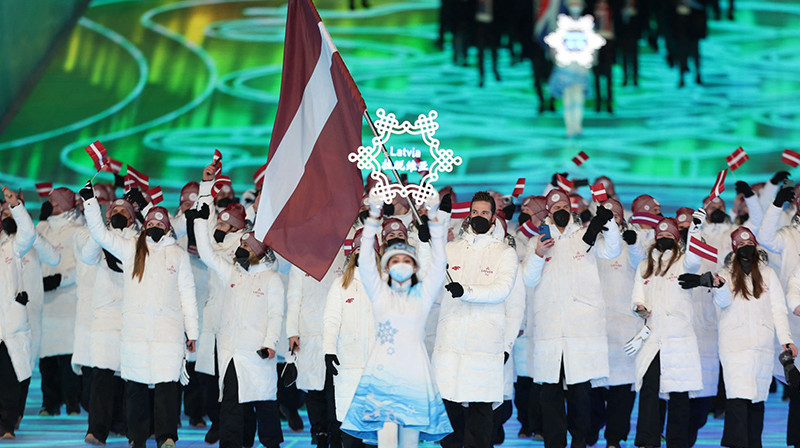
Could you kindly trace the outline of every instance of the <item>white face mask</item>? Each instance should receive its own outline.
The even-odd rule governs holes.
[[[414,273],[414,268],[412,264],[408,263],[396,263],[389,268],[389,274],[394,281],[400,282],[404,282],[410,278]]]

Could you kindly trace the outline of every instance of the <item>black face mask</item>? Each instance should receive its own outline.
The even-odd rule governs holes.
[[[240,247],[236,249],[235,254],[234,254],[236,262],[240,264],[245,271],[249,268],[250,264],[249,257],[250,259],[250,252],[244,248]]]
[[[119,213],[111,215],[110,222],[112,228],[119,229],[123,229],[127,227],[128,223],[128,219],[123,215]]]
[[[162,229],[158,227],[152,227],[147,229],[146,230],[146,235],[150,237],[155,242],[157,242],[163,237],[165,233],[164,229]]]
[[[656,241],[656,247],[662,252],[673,248],[675,244],[675,240],[671,238],[663,237],[662,238],[658,238]]]
[[[213,235],[214,240],[218,243],[222,243],[227,233],[224,231],[220,229],[216,229]]]
[[[358,218],[362,225],[369,216],[369,210],[364,210],[360,212],[359,211]]]
[[[686,228],[679,231],[682,241],[688,241],[688,228]]]
[[[489,229],[491,225],[490,221],[483,217],[478,216],[470,218],[470,225],[475,233],[480,234],[485,234]]]
[[[726,213],[721,209],[715,209],[709,216],[710,222],[713,223],[722,223],[725,221]]]
[[[47,219],[48,217],[52,215],[53,210],[53,206],[51,202],[47,201],[42,204],[42,205],[39,219],[43,221]]]
[[[230,198],[223,198],[218,201],[217,200],[217,205],[220,209],[224,209],[229,205],[235,202],[234,201],[234,200]]]
[[[583,210],[585,211],[581,212],[579,216],[580,216],[581,222],[587,222],[591,220],[591,213],[587,210]]]
[[[562,209],[557,211],[553,213],[552,218],[556,226],[563,228],[569,223],[570,217],[570,212]]]
[[[406,243],[406,240],[405,240],[401,238],[394,238],[387,240],[387,247],[389,247],[395,244],[402,243]]]
[[[748,221],[749,219],[749,215],[748,213],[744,213],[744,214],[738,216],[738,224],[741,225]]]
[[[746,274],[750,274],[754,265],[755,261],[756,250],[755,246],[748,245],[739,248],[736,250],[736,254],[739,261],[743,269]]]
[[[518,220],[518,222],[520,226],[521,226],[531,219],[531,215],[528,214],[524,212],[523,212],[519,215]]]
[[[2,220],[2,225],[3,231],[9,235],[11,235],[17,232],[17,226],[15,221],[12,217],[8,217]]]

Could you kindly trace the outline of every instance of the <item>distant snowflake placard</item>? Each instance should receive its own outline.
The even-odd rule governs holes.
[[[352,162],[357,163],[358,168],[364,170],[370,170],[369,176],[376,182],[373,188],[381,195],[386,203],[391,203],[397,195],[411,199],[418,207],[422,205],[428,197],[439,193],[432,183],[438,180],[440,172],[452,172],[454,166],[462,164],[462,158],[455,155],[453,149],[441,149],[439,140],[434,136],[440,125],[435,121],[439,114],[432,109],[427,115],[421,113],[413,124],[408,121],[399,122],[394,113],[388,113],[382,108],[376,111],[377,119],[374,123],[378,135],[372,139],[372,146],[360,146],[356,152],[349,154],[348,159]],[[387,142],[391,136],[401,134],[420,135],[427,146],[433,161],[426,169],[420,170],[423,175],[419,185],[411,183],[405,186],[391,181],[382,168],[392,167],[391,163],[385,160],[381,149]]]
[[[592,68],[594,57],[594,52],[606,44],[606,40],[594,31],[594,20],[592,16],[588,15],[576,19],[564,14],[558,14],[557,29],[545,36],[544,40],[555,52],[557,65],[564,66],[576,63],[586,68]]]

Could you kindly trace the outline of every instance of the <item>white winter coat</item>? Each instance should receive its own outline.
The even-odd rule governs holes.
[[[42,269],[42,263],[51,266],[57,266],[60,260],[60,255],[49,242],[37,233],[34,245],[22,259],[23,279],[24,289],[28,294],[30,300],[26,307],[32,335],[31,363],[33,367],[38,363],[42,334],[42,317],[44,297]]]
[[[684,273],[696,273],[700,265],[699,257],[690,252],[681,255],[663,276],[652,275],[649,279],[641,278],[647,267],[647,259],[641,262],[635,274],[631,308],[633,310],[638,304],[646,307],[652,313],[645,322],[651,331],[651,335],[643,344],[636,357],[636,391],[640,390],[645,372],[649,367],[656,354],[660,352],[660,393],[663,398],[670,392],[689,392],[693,396],[703,389],[701,364],[697,341],[693,324],[693,310],[690,291],[682,289],[678,282],[678,276]],[[672,249],[662,252],[654,250],[653,257],[662,256],[664,266],[672,255]]]
[[[236,369],[239,403],[276,400],[277,388],[277,358],[263,359],[256,352],[263,347],[277,350],[284,310],[284,287],[279,277],[268,264],[261,263],[251,266],[245,271],[238,263],[234,264],[232,258],[221,255],[212,249],[205,220],[196,220],[194,224],[198,251],[202,259],[215,274],[229,287],[225,295],[219,297],[221,313],[219,321],[218,348],[220,367],[219,387],[220,391],[220,402],[226,392],[223,387],[224,373],[232,360]]]
[[[781,345],[793,343],[788,320],[788,311],[780,281],[776,273],[767,266],[760,266],[765,289],[758,299],[752,297],[752,278],[748,276],[746,282],[751,294],[749,300],[745,299],[741,293],[734,294],[732,290],[731,271],[727,269],[719,274],[727,281],[722,288],[713,290],[714,302],[720,307],[719,332],[719,354],[722,365],[727,398],[745,399],[755,402],[761,402],[767,399],[772,378],[773,365],[779,353],[776,349],[775,341],[776,336]]]
[[[298,374],[296,384],[297,388],[303,390],[324,390],[325,374],[324,354],[322,346],[323,312],[328,292],[335,279],[343,274],[343,252],[339,251],[337,257],[320,283],[297,267],[292,266],[289,276],[287,298],[286,331],[287,337],[299,336],[300,342],[296,363]]]
[[[74,337],[77,301],[75,242],[75,233],[83,227],[82,219],[77,215],[78,211],[74,210],[57,216],[51,216],[45,221],[39,222],[36,228],[39,234],[50,242],[60,255],[60,261],[57,266],[42,265],[42,271],[43,277],[61,273],[61,284],[55,290],[44,292],[44,299],[42,323],[42,336],[39,357],[45,357],[72,354],[74,345]]]
[[[121,375],[123,379],[146,384],[178,381],[181,373],[186,339],[196,340],[198,336],[198,320],[193,278],[188,254],[176,244],[174,238],[165,235],[156,243],[148,236],[146,242],[149,251],[141,281],[132,278],[136,240],[128,240],[108,231],[103,221],[97,200],[93,198],[84,202],[88,226],[92,237],[104,248],[121,260],[123,265],[124,283],[120,353],[121,357]]]
[[[573,215],[563,234],[547,217],[545,222],[549,227],[555,244],[542,258],[535,253],[535,244],[531,244],[530,253],[523,267],[524,280],[527,286],[536,288],[527,307],[527,328],[529,332],[531,349],[528,353],[529,367],[535,382],[554,384],[559,382],[562,360],[564,366],[565,378],[568,385],[592,381],[594,386],[604,385],[609,375],[605,303],[602,292],[602,283],[598,274],[597,259],[613,259],[621,255],[622,241],[617,225],[609,225],[607,230],[598,235],[595,245],[591,248],[582,239],[585,231],[580,224],[575,222]]]
[[[443,399],[458,402],[482,402],[501,403],[503,399],[503,369],[506,322],[504,302],[512,290],[516,276],[518,263],[514,249],[494,238],[491,229],[485,234],[476,234],[470,229],[462,234],[460,238],[447,244],[446,250],[452,282],[459,282],[464,288],[464,295],[456,299],[446,290],[442,298],[432,363],[437,385]]]
[[[337,355],[340,364],[337,368],[338,374],[334,378],[334,385],[336,416],[338,421],[343,421],[353,399],[360,379],[375,341],[375,326],[371,303],[362,283],[359,271],[356,269],[351,283],[345,289],[342,284],[342,277],[337,278],[332,284],[327,297],[324,314],[323,333],[323,353]]]
[[[779,276],[784,290],[788,290],[790,280],[800,264],[800,224],[794,223],[778,228],[782,210],[771,203],[766,211],[757,237],[758,243],[768,249],[781,255],[781,263]],[[795,339],[800,339],[800,318],[790,318],[790,328]],[[795,310],[791,307],[790,312]]]
[[[31,354],[32,342],[31,331],[28,321],[26,306],[16,301],[17,294],[23,290],[22,267],[22,257],[30,250],[36,238],[33,223],[25,208],[21,204],[10,208],[13,217],[17,224],[17,232],[12,236],[0,240],[0,256],[4,262],[0,271],[0,342],[5,343],[18,381],[23,381],[32,376]]]
[[[73,348],[71,362],[73,370],[76,374],[81,374],[81,366],[92,366],[90,350],[91,344],[90,330],[92,321],[92,300],[95,289],[97,270],[97,263],[88,264],[80,261],[82,252],[90,239],[87,227],[82,227],[75,233],[74,244],[74,255],[76,259],[76,289],[77,301],[75,317]]]

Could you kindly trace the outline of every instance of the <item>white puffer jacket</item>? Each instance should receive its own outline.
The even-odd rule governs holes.
[[[375,341],[375,326],[371,303],[362,284],[359,270],[355,269],[353,278],[346,289],[342,283],[343,277],[337,278],[332,285],[327,296],[324,314],[323,347],[324,354],[336,354],[340,364],[337,368],[339,374],[334,377],[334,384],[336,415],[338,421],[343,421],[346,415],[356,391],[360,379]]]
[[[771,203],[766,211],[757,237],[758,243],[768,249],[781,255],[781,262],[779,276],[783,289],[788,291],[790,279],[800,264],[800,224],[796,219],[792,224],[778,228],[782,210]],[[794,339],[800,340],[800,318],[790,318],[790,326]],[[793,307],[790,312],[794,311]]]
[[[17,232],[12,236],[0,240],[0,256],[4,262],[0,271],[0,342],[5,343],[18,381],[23,381],[32,376],[31,354],[32,342],[31,331],[28,321],[26,306],[16,300],[17,294],[23,291],[22,266],[22,258],[31,248],[36,237],[33,222],[22,204],[10,208],[12,215],[17,225]]]
[[[476,234],[470,229],[462,234],[460,238],[447,244],[446,251],[452,281],[460,283],[464,290],[463,296],[455,298],[446,290],[442,298],[432,363],[438,387],[443,399],[458,402],[482,402],[501,403],[503,399],[503,367],[505,344],[506,318],[504,302],[512,290],[517,273],[518,261],[514,249],[494,238],[491,228],[486,234]]]
[[[700,266],[699,256],[689,252],[679,256],[675,262],[663,276],[651,275],[647,280],[642,277],[646,269],[648,260],[641,261],[635,275],[631,310],[640,304],[652,312],[646,322],[651,331],[651,335],[643,344],[636,357],[636,391],[640,390],[645,372],[649,367],[656,354],[660,352],[661,375],[660,380],[660,393],[662,397],[671,392],[689,392],[693,396],[703,389],[701,364],[697,341],[693,324],[693,310],[690,291],[682,289],[678,282],[678,277],[684,273],[696,273]],[[672,249],[662,253],[657,250],[652,253],[654,257],[661,256],[665,266],[672,255]]]
[[[61,273],[61,282],[59,287],[51,291],[44,292],[44,299],[42,323],[42,336],[39,357],[45,357],[72,354],[74,346],[74,338],[77,302],[75,242],[75,235],[84,225],[76,209],[56,216],[51,216],[45,221],[39,222],[36,228],[39,234],[51,243],[60,256],[60,261],[57,266],[42,265],[42,273],[44,277]]]
[[[221,313],[219,321],[218,348],[220,367],[219,387],[221,400],[226,391],[223,387],[224,373],[232,360],[236,368],[239,403],[276,400],[277,388],[277,358],[263,359],[257,353],[262,347],[277,350],[284,310],[284,288],[279,276],[266,264],[262,263],[250,266],[246,271],[238,263],[234,264],[232,258],[221,255],[212,249],[205,220],[195,220],[194,227],[197,239],[197,247],[201,258],[223,283],[229,285],[227,293],[219,298],[221,305]]]
[[[196,340],[198,336],[198,320],[193,277],[188,254],[178,246],[172,237],[164,236],[156,243],[146,236],[148,250],[142,280],[132,278],[137,240],[128,240],[108,231],[105,227],[97,200],[93,198],[84,203],[90,234],[100,245],[122,261],[124,280],[121,337],[121,375],[123,379],[145,384],[153,384],[178,381],[181,373],[186,339]]]
[[[52,245],[43,237],[37,233],[34,245],[22,259],[23,279],[24,290],[28,293],[30,301],[26,307],[32,335],[31,363],[33,367],[38,363],[42,332],[42,317],[44,297],[42,269],[42,263],[52,267],[58,265],[61,256]]]
[[[732,289],[732,275],[729,268],[719,273],[725,280],[725,285],[721,288],[713,290],[714,302],[720,307],[719,332],[719,356],[722,364],[726,395],[730,400],[735,398],[761,402],[767,399],[772,378],[773,365],[779,353],[774,342],[776,337],[782,346],[793,342],[789,326],[787,304],[777,275],[771,268],[763,265],[759,267],[763,278],[764,290],[759,298],[752,297],[753,285],[751,276],[747,275],[746,284],[751,294],[748,300],[740,292],[733,294]]]
[[[73,348],[71,362],[74,373],[81,375],[81,366],[92,366],[90,350],[91,344],[90,330],[92,321],[92,301],[95,288],[98,263],[88,264],[80,261],[83,250],[91,239],[87,227],[82,227],[75,233],[74,244],[74,252],[76,260],[76,287],[77,300]]]
[[[594,246],[590,248],[582,239],[585,231],[580,224],[575,222],[574,215],[562,234],[549,218],[544,219],[554,240],[554,246],[541,258],[536,253],[533,241],[530,246],[531,251],[523,267],[524,278],[527,286],[536,288],[527,307],[527,325],[530,339],[529,366],[535,382],[554,384],[559,382],[562,360],[567,384],[576,384],[592,380],[594,386],[604,385],[609,375],[605,302],[602,291],[602,283],[598,274],[597,259],[613,259],[619,256],[622,250],[622,242],[619,227],[612,225],[598,235]]]

